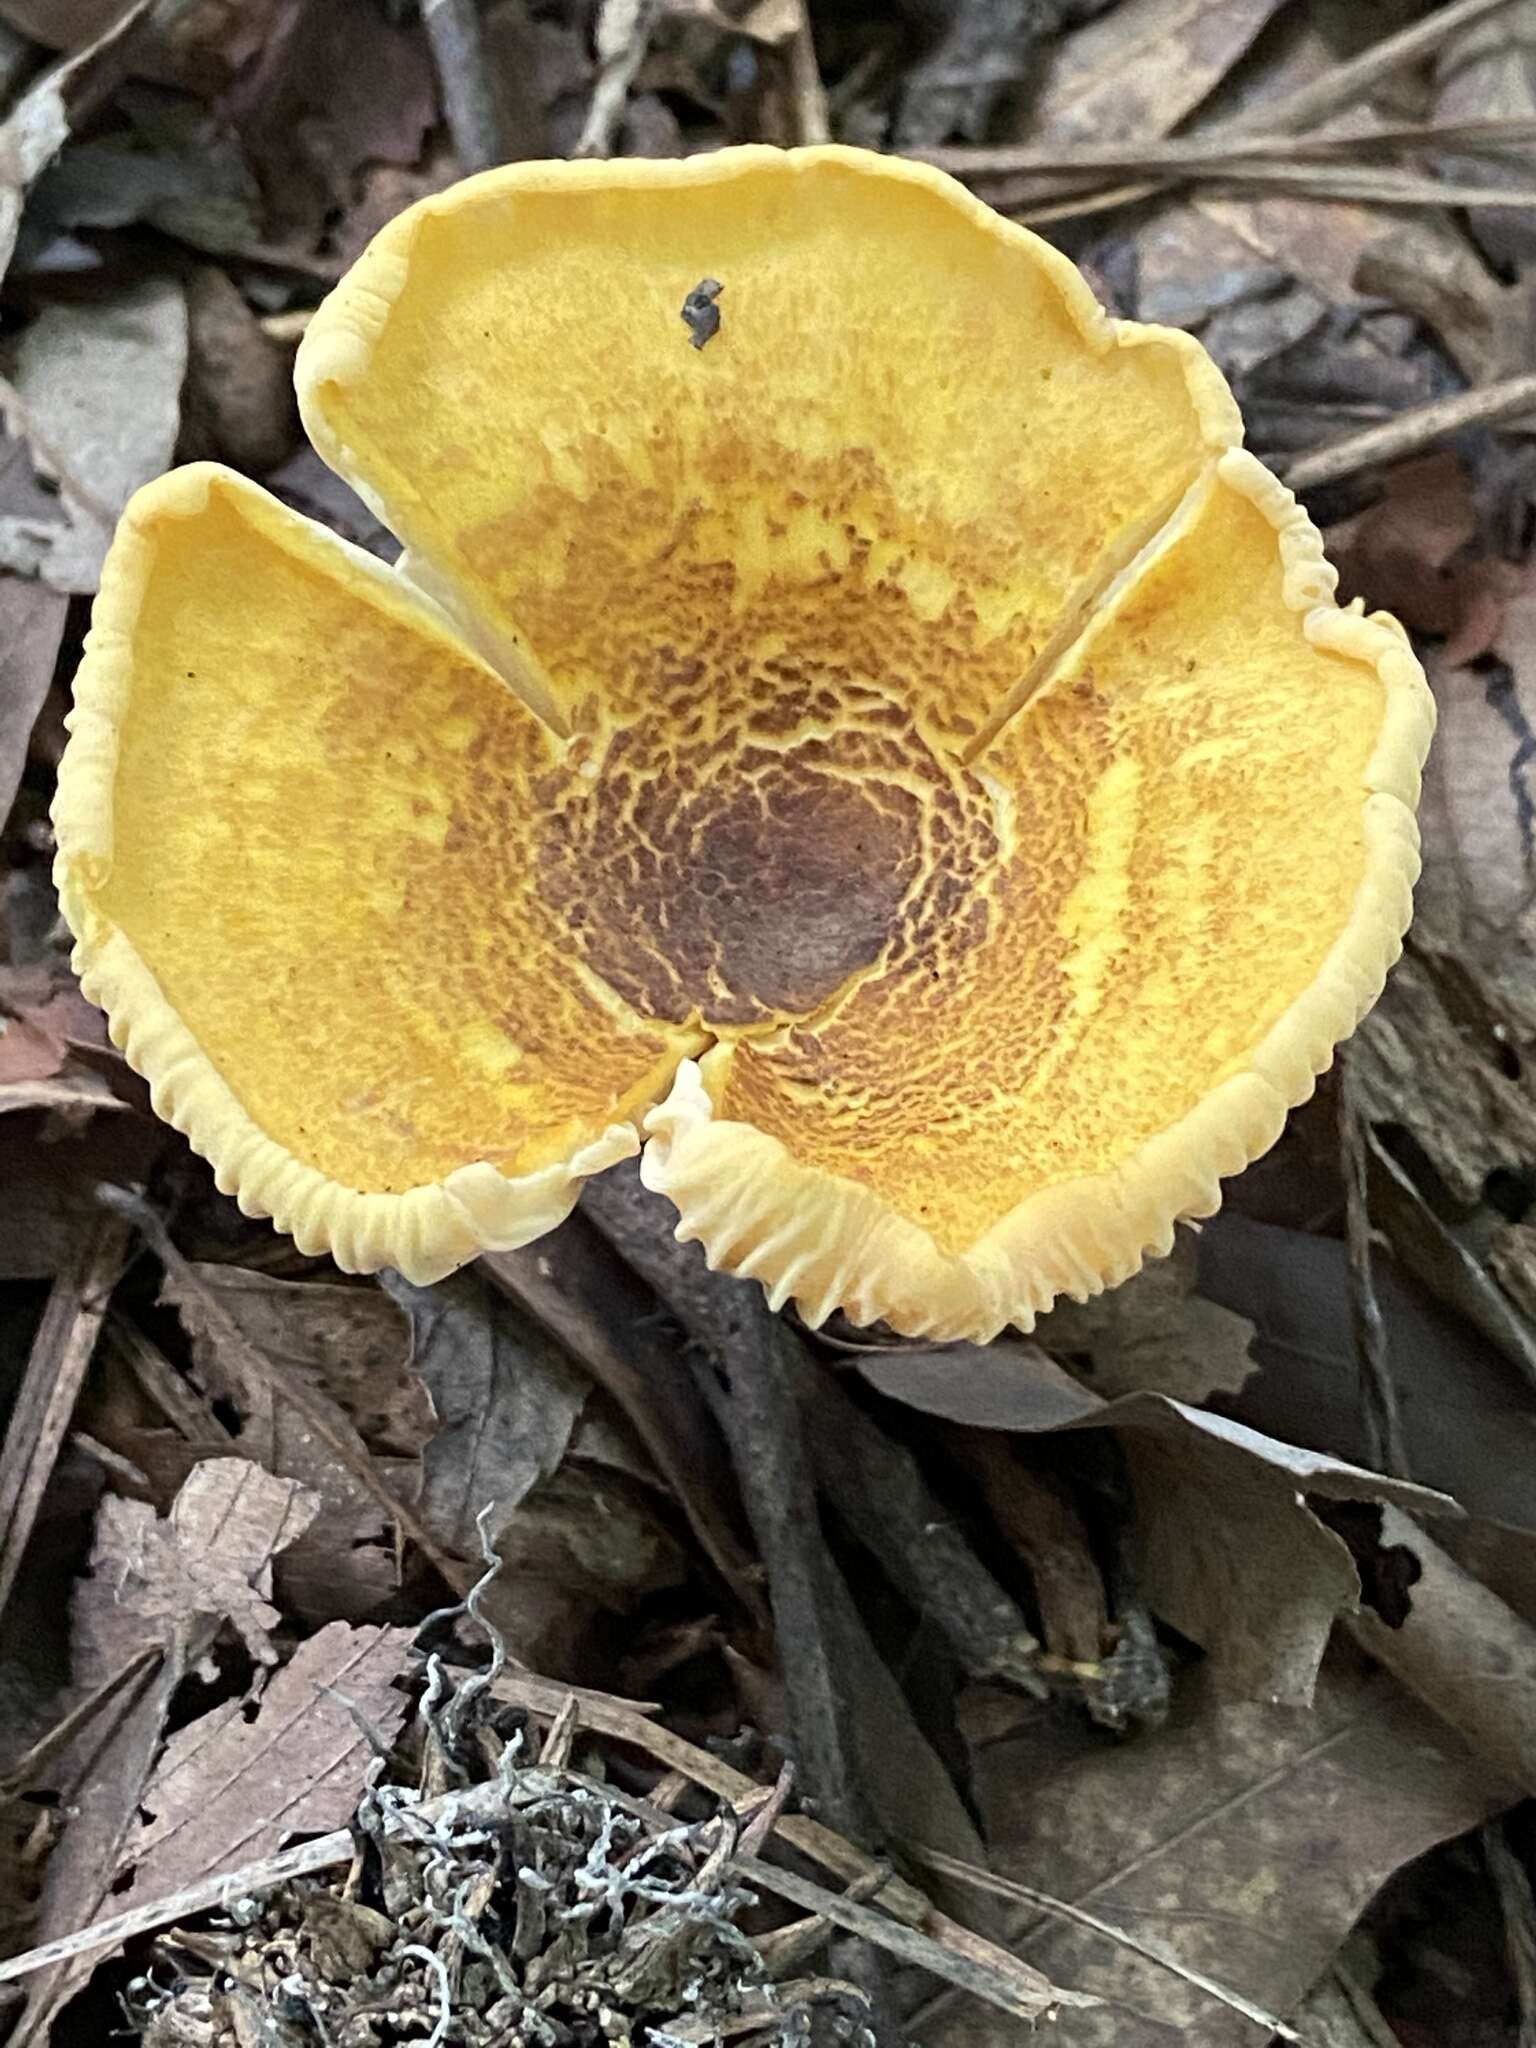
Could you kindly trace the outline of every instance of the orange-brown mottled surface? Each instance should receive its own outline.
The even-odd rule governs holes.
[[[1005,822],[1002,857],[979,877],[979,909],[817,1019],[767,1044],[738,1047],[717,1112],[778,1136],[798,1159],[873,1187],[948,1249],[959,1249],[1036,1188],[1111,1168],[1130,1146],[1164,1129],[1234,1068],[1318,970],[1358,891],[1366,855],[1358,798],[1381,710],[1382,684],[1371,669],[1312,648],[1283,600],[1272,528],[1248,501],[1218,486],[1187,532],[1089,634],[1066,666],[975,763]]]
[[[991,801],[982,784],[953,757],[932,748],[911,716],[900,641],[893,641],[876,684],[877,649],[839,631],[844,615],[830,611],[820,653],[802,652],[775,612],[764,610],[721,650],[711,634],[653,651],[651,676],[630,675],[647,710],[591,739],[578,734],[560,774],[541,785],[540,887],[562,914],[586,963],[646,1015],[722,1029],[763,1024],[812,1011],[864,970],[921,948],[951,923],[998,850]]]
[[[973,231],[941,192],[887,184],[845,163],[826,161],[811,188],[787,175],[762,175],[747,202],[734,180],[627,189],[467,190],[454,210],[419,215],[410,236],[411,291],[396,298],[357,383],[320,382],[306,404],[311,423],[390,506],[397,529],[476,625],[528,649],[554,717],[569,730],[642,707],[656,648],[708,633],[725,645],[763,603],[819,612],[822,652],[850,660],[849,634],[889,655],[913,716],[952,739],[967,740],[1017,685],[1054,630],[1169,512],[1207,454],[1180,353],[1145,329],[1131,346],[1090,348],[1056,281],[994,236]],[[722,280],[720,333],[696,351],[678,317],[684,297],[706,275]],[[381,282],[398,258],[377,258]]]
[[[361,1186],[394,1193],[486,1157],[509,1173],[530,1171],[655,1098],[689,1040],[653,1028],[582,976],[557,918],[535,890],[530,788],[555,757],[559,744],[484,665],[446,637],[382,575],[366,576],[310,525],[254,491],[213,486],[191,537],[165,528],[134,638],[136,684],[124,728],[116,790],[116,859],[101,905],[151,964],[162,989],[262,1127],[306,1162]]]

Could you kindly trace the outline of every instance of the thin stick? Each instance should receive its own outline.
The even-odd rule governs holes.
[[[71,1745],[78,1734],[95,1719],[104,1706],[132,1693],[142,1679],[161,1662],[165,1654],[164,1645],[150,1642],[131,1655],[124,1665],[95,1687],[34,1743],[8,1774],[0,1779],[0,1800],[16,1795],[35,1782],[44,1765]]]
[[[922,1969],[1028,2023],[1036,2023],[1055,2006],[1092,2007],[1101,2002],[1090,1995],[1052,1988],[1026,1965],[1021,1966],[1036,1982],[1023,1985],[1009,1982],[997,1970],[923,1932],[757,1858],[740,1858],[733,1865],[748,1881],[884,1949],[902,1961]]]
[[[828,106],[815,49],[807,0],[800,0],[797,24],[789,40],[787,54],[797,139],[800,144],[822,144],[830,139]]]
[[[599,69],[585,123],[573,153],[578,158],[612,156],[630,91],[644,61],[659,8],[659,0],[602,0],[595,33]]]
[[[1364,1983],[1346,1963],[1339,1961],[1334,1964],[1332,1979],[1367,2048],[1404,2048],[1401,2039],[1389,2025]]]
[[[686,1375],[676,1373],[676,1340],[646,1316],[652,1299],[605,1237],[578,1211],[553,1238],[515,1251],[485,1254],[478,1263],[489,1278],[546,1328],[569,1355],[619,1404],[676,1496],[701,1547],[735,1595],[754,1627],[765,1639],[770,1628],[757,1565],[730,1515],[731,1471],[724,1441]]]
[[[1488,425],[1536,413],[1536,373],[1523,373],[1406,411],[1385,422],[1306,454],[1283,466],[1284,480],[1299,493],[1373,467],[1398,461],[1472,426]]]
[[[722,1290],[748,1292],[776,1332],[786,1386],[799,1406],[821,1495],[914,1603],[942,1632],[972,1675],[1000,1678],[1042,1698],[1047,1690],[1034,1665],[1039,1648],[1019,1607],[971,1550],[955,1520],[933,1494],[914,1455],[895,1442],[840,1389],[834,1376],[819,1371],[800,1338],[761,1307],[762,1295],[710,1273],[699,1247],[680,1244],[664,1223],[659,1200],[644,1193],[632,1171],[618,1170],[589,1185],[583,1200],[587,1213],[701,1342],[714,1349],[710,1319]]]
[[[1291,133],[1314,127],[1342,108],[1357,104],[1372,88],[1395,71],[1426,56],[1451,35],[1507,5],[1511,0],[1453,0],[1447,5],[1393,35],[1387,36],[1309,85],[1249,116],[1241,116],[1215,130],[1217,136],[1246,133],[1260,118],[1271,133]],[[1157,195],[1159,183],[1140,180],[1031,209],[1017,216],[1036,225],[1110,210]]]
[[[720,1410],[742,1496],[766,1571],[777,1652],[785,1683],[799,1782],[808,1799],[846,1834],[872,1840],[874,1831],[858,1773],[848,1673],[840,1648],[829,1576],[834,1570],[822,1535],[794,1358],[797,1339],[768,1308],[759,1287],[710,1272],[690,1247],[688,1264],[680,1275],[673,1255],[683,1250],[658,1223],[652,1201],[632,1174],[609,1173],[586,1190],[585,1212],[656,1290],[729,1381],[730,1397]]]
[[[1177,1976],[1283,2040],[1298,2043],[1304,2038],[1277,2016],[1183,1962],[1160,1945],[1135,1936],[1066,1901],[933,1850],[911,1845],[908,1852],[918,1864],[991,1895],[1024,1904],[1093,1932]]]
[[[117,1217],[102,1217],[84,1229],[74,1256],[53,1283],[0,1452],[0,1610],[9,1599],[46,1488],[63,1443],[130,1240],[128,1225]]]
[[[1482,153],[1524,146],[1536,138],[1536,121],[1522,116],[1461,122],[1400,124],[1356,135],[1308,134],[1293,136],[1268,128],[1252,134],[1218,131],[1208,134],[1116,142],[1081,141],[972,147],[944,147],[910,153],[913,157],[964,178],[980,180],[1013,175],[1066,176],[1096,172],[1146,173],[1163,170],[1211,169],[1269,156],[1282,160],[1362,159],[1400,149],[1428,152],[1459,150]]]
[[[873,1839],[875,1829],[856,1764],[857,1750],[852,1724],[855,1704],[845,1688],[832,1606],[831,1564],[819,1524],[815,1486],[782,1331],[763,1301],[743,1284],[724,1281],[713,1350],[729,1373],[731,1399],[727,1419],[732,1455],[747,1512],[762,1553],[801,1784],[813,1804],[838,1830],[858,1838]]]
[[[494,84],[486,61],[477,0],[422,0],[422,18],[442,92],[443,108],[455,152],[465,174],[484,171],[506,160],[507,152]]]
[[[1508,5],[1510,0],[1453,0],[1447,5],[1369,46],[1355,57],[1333,66],[1321,76],[1263,111],[1265,121],[1278,130],[1300,130],[1317,125],[1339,111],[1361,103],[1373,88],[1393,73],[1431,54],[1451,35]]]
[[[1352,1327],[1368,1457],[1375,1469],[1406,1479],[1412,1477],[1392,1378],[1386,1331],[1374,1283],[1367,1186],[1368,1170],[1364,1117],[1360,1109],[1349,1056],[1345,1057],[1338,1090],[1340,1156],[1346,1195],[1346,1227]]]
[[[1238,160],[1211,172],[1173,170],[1133,186],[1086,190],[1066,197],[992,194],[992,202],[1011,217],[1029,224],[1079,218],[1164,191],[1193,187],[1216,197],[1276,189],[1322,203],[1352,203],[1420,208],[1460,207],[1472,210],[1525,211],[1536,205],[1536,188],[1453,184],[1391,167],[1291,164]]]
[[[196,1391],[138,1326],[117,1310],[108,1315],[102,1342],[104,1356],[131,1372],[143,1392],[187,1442],[201,1445],[234,1443],[234,1434],[220,1421],[210,1402]]]

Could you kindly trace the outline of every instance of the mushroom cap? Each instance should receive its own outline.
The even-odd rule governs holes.
[[[1067,260],[932,169],[852,150],[751,148],[683,161],[512,165],[419,203],[388,226],[318,312],[298,356],[299,402],[314,445],[406,544],[389,571],[226,471],[200,464],[149,485],[125,514],[98,596],[55,806],[59,886],[82,980],[156,1100],[245,1206],[358,1271],[391,1263],[419,1281],[552,1228],[589,1174],[632,1152],[710,1258],[819,1322],[835,1308],[933,1338],[980,1337],[1123,1279],[1272,1140],[1379,991],[1410,914],[1418,779],[1433,720],[1424,679],[1396,622],[1337,607],[1318,535],[1288,492],[1247,453],[1220,373],[1189,336],[1109,319]]]

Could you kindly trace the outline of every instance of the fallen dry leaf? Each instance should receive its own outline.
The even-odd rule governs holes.
[[[1142,1590],[1154,1611],[1207,1651],[1215,1683],[1225,1696],[1299,1706],[1310,1702],[1315,1677],[1335,1619],[1358,1608],[1361,1587],[1347,1547],[1306,1505],[1306,1494],[1342,1501],[1393,1502],[1428,1515],[1453,1510],[1448,1498],[1270,1438],[1242,1424],[1148,1394],[1114,1403],[1108,1412],[1124,1449],[1135,1501],[1131,1551]]]
[[[395,1552],[385,1507],[360,1475],[370,1465],[382,1475],[386,1467],[371,1451],[360,1422],[377,1431],[377,1445],[411,1461],[402,1481],[408,1499],[420,1484],[415,1458],[433,1425],[431,1406],[405,1367],[410,1332],[405,1318],[377,1288],[288,1282],[226,1264],[196,1264],[188,1287],[168,1273],[163,1287],[192,1339],[196,1378],[208,1394],[231,1403],[241,1419],[240,1451],[270,1470],[311,1488],[319,1504],[312,1526],[285,1553],[280,1570],[284,1601],[308,1620],[361,1619],[390,1597],[399,1583]],[[296,1380],[319,1405],[334,1440],[348,1448],[349,1463],[318,1437],[307,1414],[279,1391],[285,1380]],[[198,1289],[207,1289],[269,1369],[259,1371],[238,1347],[225,1343]]]
[[[150,1643],[162,1652],[153,1674],[123,1701],[121,1713],[104,1715],[59,1759],[52,1775],[66,1821],[62,1838],[48,1862],[35,1934],[39,1942],[85,1927],[101,1913],[110,1894],[162,1736],[172,1694],[228,1621],[258,1666],[276,1661],[267,1633],[279,1618],[268,1597],[273,1557],[305,1529],[317,1504],[303,1489],[240,1459],[207,1460],[190,1475],[164,1521],[142,1503],[107,1496],[98,1515],[89,1571],[77,1584],[72,1604],[71,1679],[75,1697],[83,1697],[128,1667]],[[45,2041],[53,2016],[89,1975],[96,1959],[87,1957],[39,1974],[13,2042],[15,2048]]]
[[[1046,65],[1022,140],[1083,141],[1148,140],[1170,134],[1214,89],[1281,5],[1281,0],[1122,0],[1099,19],[1063,39]]]
[[[1107,1400],[1138,1391],[1160,1392],[1190,1403],[1238,1393],[1255,1368],[1249,1350],[1253,1329],[1242,1317],[1196,1293],[1198,1254],[1195,1234],[1182,1230],[1170,1257],[1151,1261],[1126,1283],[1086,1303],[1061,1302],[1037,1321],[1033,1341],[1056,1356],[1070,1356],[1082,1381]]]
[[[75,978],[59,961],[25,967],[0,965],[0,1014],[19,1021],[49,1040],[61,1057],[75,1050],[114,1057],[103,1013],[85,999]]]
[[[995,1870],[1123,1928],[1271,2011],[1292,2011],[1386,1878],[1408,1860],[1509,1805],[1518,1792],[1388,1678],[1366,1675],[1355,1657],[1331,1657],[1312,1710],[1224,1703],[1199,1672],[1180,1684],[1167,1726],[1132,1743],[1112,1744],[1062,1722],[1032,1725],[974,1754],[974,1789]],[[1060,2013],[1050,2038],[1066,2048],[1259,2048],[1262,2031],[1208,1994],[1100,1936],[1016,1903],[1010,1910],[1016,1952],[1060,1982],[1100,1995],[1101,2009]],[[947,1998],[920,2031],[933,2048],[1016,2048],[1016,2032],[994,2026],[980,2007]]]
[[[234,1265],[194,1262],[197,1277],[216,1294],[251,1345],[299,1374],[341,1408],[371,1450],[403,1457],[417,1456],[439,1425],[432,1398],[411,1365],[411,1323],[385,1292],[369,1284],[333,1284],[324,1280],[293,1282]]]
[[[624,1191],[640,1197],[638,1179],[625,1180],[623,1165],[588,1183],[580,1209],[545,1239],[521,1250],[486,1255],[478,1269],[542,1326],[624,1416],[690,1524],[696,1540],[759,1633],[768,1627],[757,1563],[742,1539],[738,1504],[724,1439],[693,1374],[678,1371],[677,1334],[650,1313],[654,1298],[598,1226],[604,1201],[621,1204]],[[603,1414],[601,1404],[588,1403],[571,1439],[571,1454],[593,1459],[582,1443],[588,1421]]]
[[[980,1430],[1046,1430],[1098,1413],[1103,1402],[1037,1344],[1005,1337],[986,1346],[956,1344],[933,1350],[906,1348],[872,1352],[859,1358],[860,1375],[880,1392],[924,1412]]]
[[[356,1716],[386,1745],[395,1739],[409,1703],[393,1682],[405,1671],[413,1631],[405,1628],[353,1628],[337,1620],[307,1640],[255,1695],[225,1702],[172,1734],[140,1798],[141,1822],[125,1848],[138,1897],[167,1892],[273,1853],[295,1832],[320,1833],[345,1825],[353,1811],[373,1749]]]
[[[1259,365],[1320,327],[1331,300],[1295,274],[1290,263],[1239,231],[1240,209],[1231,202],[1225,219],[1204,202],[1172,202],[1154,211],[1136,238],[1138,318],[1195,330],[1231,380],[1241,380]]]
[[[1448,449],[1401,463],[1387,473],[1381,498],[1348,524],[1329,531],[1330,552],[1340,572],[1340,601],[1368,592],[1371,605],[1392,611],[1413,633],[1444,639],[1443,664],[1452,671],[1486,653],[1501,635],[1507,606],[1530,580],[1525,571],[1473,550],[1480,526],[1468,471],[1459,454]]]
[[[100,1182],[142,1183],[167,1149],[167,1134],[155,1119],[133,1115],[93,1116],[83,1121],[38,1107],[4,1117],[4,1170],[0,1172],[0,1281],[50,1279],[68,1258],[83,1220],[96,1211],[94,1188]]]
[[[72,1651],[77,1677],[93,1684],[148,1639],[183,1643],[194,1658],[223,1621],[228,1620],[258,1665],[275,1661],[266,1633],[279,1618],[269,1599],[271,1561],[308,1527],[319,1504],[307,1490],[239,1458],[207,1460],[190,1475],[165,1520],[141,1503],[107,1496],[99,1516],[90,1576],[77,1590]]]
[[[1390,1506],[1382,1510],[1377,1528],[1367,1533],[1366,1570],[1379,1572],[1383,1593],[1380,1611],[1367,1604],[1349,1625],[1358,1642],[1451,1727],[1458,1730],[1479,1756],[1529,1793],[1536,1787],[1536,1629],[1496,1594],[1473,1578],[1412,1519]]]
[[[409,1316],[413,1333],[411,1366],[429,1392],[441,1426],[423,1454],[424,1483],[420,1506],[423,1518],[445,1544],[467,1558],[479,1556],[478,1516],[489,1507],[491,1528],[499,1528],[538,1482],[557,1472],[590,1389],[590,1383],[535,1322],[474,1272],[464,1271],[431,1288],[418,1288],[389,1272],[382,1281],[388,1295]]]
[[[0,566],[39,576],[57,590],[94,593],[115,522],[133,491],[169,466],[175,449],[188,344],[186,303],[180,285],[164,279],[133,284],[93,303],[49,305],[23,332],[16,343],[9,382],[0,379],[0,414],[10,435],[28,448],[32,465],[56,489],[57,497],[35,490],[15,509],[13,493],[0,513]]]
[[[187,285],[190,326],[190,356],[184,401],[183,460],[207,456],[258,476],[283,464],[299,437],[290,355],[264,333],[255,315],[227,274],[211,265],[194,271]]]
[[[36,179],[29,196],[22,245],[24,255],[39,255],[59,236],[142,224],[208,253],[236,252],[261,242],[262,193],[227,126],[197,98],[129,85],[116,94],[115,109],[127,117],[128,128],[74,142]]]
[[[49,1080],[56,1076],[68,1055],[66,1049],[42,1029],[23,1018],[0,1016],[0,1088],[15,1088],[24,1083]]]
[[[1254,1323],[1258,1370],[1233,1402],[1240,1419],[1259,1429],[1351,1459],[1365,1456],[1347,1252],[1344,1242],[1226,1214],[1208,1224],[1201,1240],[1201,1286]],[[1443,1309],[1423,1291],[1422,1272],[1404,1268],[1385,1250],[1373,1259],[1373,1279],[1385,1327],[1389,1365],[1412,1473],[1452,1494],[1468,1513],[1536,1531],[1536,1422],[1528,1381],[1462,1318]]]
[[[282,18],[305,0],[162,0],[135,40],[131,55],[131,76],[202,90],[215,90],[228,82],[229,76],[256,55],[265,40],[281,32]],[[49,49],[77,51],[122,12],[124,0],[0,0],[0,16]]]
[[[104,33],[123,11],[123,0],[0,0],[0,19],[27,36],[57,50],[75,49]]]
[[[333,529],[346,539],[391,563],[400,554],[400,544],[344,480],[328,468],[306,441],[279,467],[261,478],[267,489],[295,510]]]
[[[0,575],[0,830],[5,825],[21,781],[32,729],[50,686],[64,628],[67,605],[65,597],[43,585],[12,575]]]
[[[1536,908],[1536,722],[1536,592],[1522,589],[1506,605],[1491,646],[1497,661],[1474,669],[1457,666],[1449,649],[1428,665],[1439,714],[1436,739],[1428,761],[1420,817],[1426,867],[1419,898],[1445,930],[1497,952]]]
[[[419,21],[396,22],[370,0],[327,0],[327,6],[292,8],[281,33],[269,35],[256,61],[242,71],[224,104],[268,204],[269,232],[276,246],[309,256],[327,254],[333,237],[357,201],[362,174],[372,164],[416,166],[439,113],[436,81]]]
[[[60,1107],[75,1111],[104,1105],[110,1096],[116,1106],[126,1106],[113,1084],[127,1072],[107,1041],[102,1014],[85,1002],[72,976],[52,973],[44,967],[18,969],[0,965],[0,1101],[13,1109]]]
[[[1528,366],[1532,325],[1531,281],[1505,286],[1466,239],[1445,221],[1422,216],[1407,223],[1382,221],[1377,240],[1359,257],[1355,280],[1360,292],[1416,315],[1443,345],[1453,363],[1471,383],[1481,383],[1516,374]]]
[[[1304,1495],[1368,1502],[1396,1502],[1422,1513],[1455,1512],[1448,1498],[1268,1436],[1237,1422],[1156,1393],[1132,1393],[1107,1404],[1084,1387],[1043,1371],[1033,1346],[989,1346],[979,1388],[957,1364],[952,1351],[888,1353],[862,1368],[880,1390],[903,1400],[911,1383],[923,1409],[971,1426],[1037,1432],[1111,1427],[1123,1449],[1136,1504],[1129,1544],[1139,1584],[1154,1612],[1207,1651],[1218,1686],[1232,1697],[1305,1705],[1335,1618],[1359,1605],[1360,1585],[1347,1546],[1308,1508]]]
[[[98,76],[117,64],[124,42],[149,11],[153,0],[137,0],[137,4],[117,6],[98,34],[93,26],[85,31],[95,39],[86,41],[67,62],[50,68],[23,93],[0,126],[0,279],[9,268],[28,188],[69,137],[74,104],[87,99]]]
[[[1536,1002],[1528,976],[1518,971],[1522,955],[1511,945],[1495,947],[1470,919],[1466,936],[1452,942],[1442,934],[1426,900],[1385,993],[1352,1042],[1348,1057],[1362,1107],[1375,1124],[1400,1126],[1413,1136],[1457,1206],[1466,1212],[1480,1205],[1489,1175],[1501,1170],[1517,1174],[1536,1153],[1536,1106],[1525,1078],[1527,1061],[1536,1050]]]
[[[51,1055],[43,1058],[36,1034],[23,1024],[15,1058],[18,1071],[13,1076],[5,1071],[10,1061],[3,1053],[9,1032],[0,1033],[0,1116],[44,1109],[62,1121],[78,1126],[98,1110],[125,1110],[129,1106],[104,1077],[86,1067],[73,1066],[67,1071],[26,1073],[27,1066],[40,1059],[45,1070],[51,1063]]]

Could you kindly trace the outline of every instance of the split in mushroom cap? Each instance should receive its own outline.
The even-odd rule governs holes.
[[[1123,1278],[1269,1142],[1377,993],[1405,929],[1417,856],[1412,810],[1433,714],[1420,671],[1394,622],[1337,609],[1317,534],[1282,487],[1242,451],[1231,395],[1192,339],[1107,319],[1068,262],[931,170],[843,149],[746,149],[682,162],[512,166],[425,201],[388,226],[313,321],[297,374],[310,437],[406,543],[399,572],[386,571],[228,472],[200,465],[150,485],[125,516],[98,601],[56,804],[59,882],[83,980],[157,1100],[247,1207],[357,1270],[392,1263],[419,1280],[553,1227],[590,1173],[633,1151],[710,1255],[818,1321],[836,1308],[934,1337],[980,1336]],[[702,278],[720,280],[720,329],[696,349],[677,313]]]

